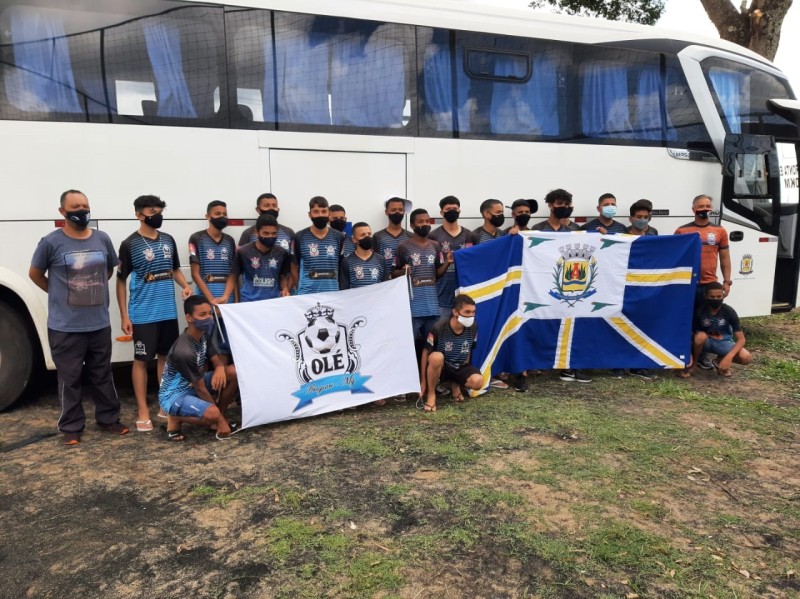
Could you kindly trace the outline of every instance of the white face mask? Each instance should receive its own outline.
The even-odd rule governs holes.
[[[457,318],[458,322],[461,324],[465,327],[471,327],[474,323],[474,316],[470,317],[467,317],[459,315]]]

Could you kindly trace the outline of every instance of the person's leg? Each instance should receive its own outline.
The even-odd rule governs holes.
[[[182,441],[186,438],[181,432],[181,426],[184,422],[200,426],[206,426],[216,431],[220,439],[231,435],[231,427],[218,407],[188,393],[174,401],[170,409],[167,424],[168,438],[172,441]]]
[[[482,389],[484,384],[484,380],[483,376],[479,373],[474,373],[466,380],[465,386],[469,389],[475,391]]]
[[[230,364],[225,367],[227,383],[220,395],[218,406],[221,412],[225,413],[238,392],[238,379],[236,373],[236,369],[234,365]]]
[[[158,343],[159,323],[133,324],[134,357],[132,368],[132,383],[137,406],[136,424],[138,429],[145,427],[150,418],[149,410],[147,404],[147,393],[148,375],[147,368],[150,361],[154,359],[157,353]]]
[[[141,359],[134,358],[132,365],[132,383],[137,406],[137,414],[136,419],[137,423],[145,422],[151,419],[146,399],[147,383],[147,362]]]
[[[87,337],[85,333],[69,333],[48,329],[48,336],[51,353],[57,371],[59,400],[61,405],[61,412],[56,426],[60,432],[67,434],[81,434],[85,427],[85,416],[82,405],[82,398],[81,377],[87,342]]]
[[[750,352],[743,347],[733,359],[733,363],[734,362],[741,365],[748,365],[752,363],[752,356]]]
[[[108,327],[90,334],[87,352],[85,358],[85,366],[90,389],[95,405],[95,419],[99,425],[110,425],[120,421],[120,402],[113,381],[111,366],[111,353],[112,349],[111,328]]]
[[[435,411],[436,407],[436,387],[439,381],[444,365],[444,355],[440,352],[433,352],[428,355],[427,369],[425,374],[426,378],[426,390],[425,407],[426,411]]]
[[[705,348],[709,339],[705,332],[700,331],[694,335],[692,347],[692,353],[693,367],[697,367],[701,355],[705,352]]]

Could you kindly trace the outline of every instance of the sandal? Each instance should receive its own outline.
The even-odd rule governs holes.
[[[222,434],[218,432],[214,433],[217,440],[222,441],[230,440],[232,436],[235,431],[233,427],[234,426],[231,426],[231,430],[230,432],[226,434]]]
[[[167,437],[170,442],[182,442],[186,440],[185,436],[180,429],[179,430],[167,431]]]
[[[138,420],[136,422],[136,428],[137,432],[151,432],[153,429],[153,425],[152,421],[148,419],[144,421]]]
[[[454,402],[459,403],[465,402],[465,398],[460,388],[456,389],[451,390],[451,396]]]
[[[426,403],[423,404],[423,408],[424,412],[436,412],[437,408],[436,404],[430,404],[426,402]]]

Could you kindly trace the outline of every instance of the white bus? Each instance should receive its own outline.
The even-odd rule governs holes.
[[[0,242],[0,408],[10,404],[25,388],[39,365],[53,368],[47,345],[45,296],[26,278],[31,256],[39,239],[58,225],[57,200],[63,190],[77,187],[90,197],[94,226],[108,232],[116,245],[136,228],[131,201],[138,195],[155,192],[167,202],[165,229],[179,240],[182,264],[189,266],[185,246],[189,233],[203,228],[206,202],[222,198],[241,227],[255,217],[255,198],[266,190],[278,195],[282,222],[296,228],[307,226],[307,199],[318,194],[345,206],[351,219],[368,221],[376,231],[384,225],[383,200],[396,194],[438,214],[438,198],[458,195],[467,226],[478,226],[478,206],[483,199],[541,198],[552,188],[563,187],[575,194],[576,216],[593,217],[600,193],[615,193],[623,219],[631,202],[646,197],[656,205],[654,224],[664,234],[691,220],[691,198],[707,192],[730,234],[734,284],[730,301],[742,315],[768,314],[774,307],[790,308],[798,305],[798,103],[784,75],[761,56],[725,42],[637,26],[484,7],[455,0],[239,0],[235,3],[164,0],[0,0]],[[114,361],[131,361],[131,344],[120,340],[114,345]]]

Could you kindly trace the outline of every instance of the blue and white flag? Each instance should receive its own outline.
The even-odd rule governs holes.
[[[598,233],[559,233],[531,231],[508,236],[454,253],[460,290],[476,300],[479,337],[471,362],[481,370],[488,384],[490,373],[509,372],[516,373],[527,369],[612,368],[683,368],[689,359],[694,296],[700,257],[700,239],[696,235],[662,236],[603,235]]]
[[[419,374],[415,356],[406,278],[402,278],[357,289],[220,306],[230,341],[242,398],[243,427],[322,414],[410,392],[419,392]]]

